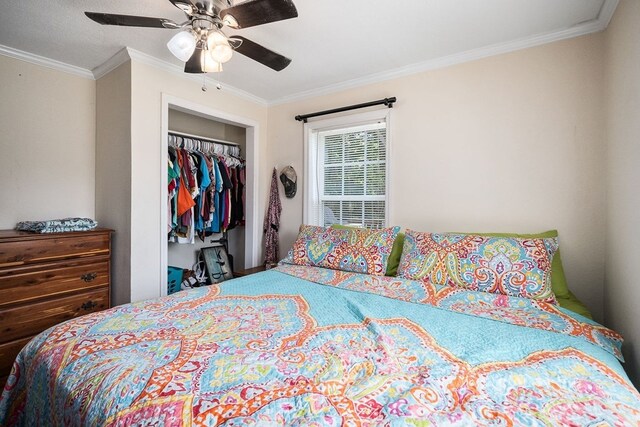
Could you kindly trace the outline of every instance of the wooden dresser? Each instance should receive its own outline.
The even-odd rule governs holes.
[[[0,387],[2,387],[18,352],[33,336],[58,323],[89,313],[110,308],[110,275],[111,229],[97,229],[90,231],[47,234],[36,234],[10,230],[0,231]]]

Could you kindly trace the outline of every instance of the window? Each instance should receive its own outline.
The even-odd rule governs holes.
[[[307,154],[307,172],[305,199],[305,223],[324,226],[335,224],[362,226],[369,228],[383,228],[387,222],[387,163],[388,143],[387,114],[384,110],[382,117],[362,122],[363,115],[351,116],[342,119],[343,123],[336,125],[334,121],[322,121],[308,125]]]

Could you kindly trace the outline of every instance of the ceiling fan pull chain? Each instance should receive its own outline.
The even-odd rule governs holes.
[[[206,80],[206,74],[203,74],[203,83],[202,88],[201,88],[203,92],[206,92],[207,91]]]

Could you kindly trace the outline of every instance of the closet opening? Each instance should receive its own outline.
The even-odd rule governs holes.
[[[232,264],[235,271],[256,266],[258,261],[258,231],[256,210],[257,206],[257,123],[249,119],[235,116],[168,95],[163,95],[162,142],[163,164],[161,180],[163,184],[161,226],[161,296],[169,293],[169,283],[175,271],[180,281],[188,279],[181,277],[182,270],[205,270],[200,254],[212,252],[204,248],[223,247],[228,255],[228,266]],[[186,185],[181,189],[190,193],[189,203],[196,203],[184,217],[176,215],[185,209],[185,201],[181,201],[182,207],[178,209],[177,191],[171,187],[179,184],[181,178],[187,185],[186,167],[187,162],[194,170],[190,187]],[[203,193],[199,194],[210,177],[211,183]],[[183,176],[175,178],[182,170]],[[210,175],[203,179],[205,171]]]

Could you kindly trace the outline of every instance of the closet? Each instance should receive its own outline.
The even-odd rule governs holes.
[[[244,158],[246,150],[246,129],[240,127],[197,116],[181,111],[170,109],[168,119],[168,155],[167,244],[167,258],[169,270],[168,283],[176,278],[170,273],[180,270],[193,270],[200,258],[201,249],[216,246],[224,246],[235,269],[243,268],[245,263],[246,165]],[[199,263],[198,268],[202,268],[205,264]]]

